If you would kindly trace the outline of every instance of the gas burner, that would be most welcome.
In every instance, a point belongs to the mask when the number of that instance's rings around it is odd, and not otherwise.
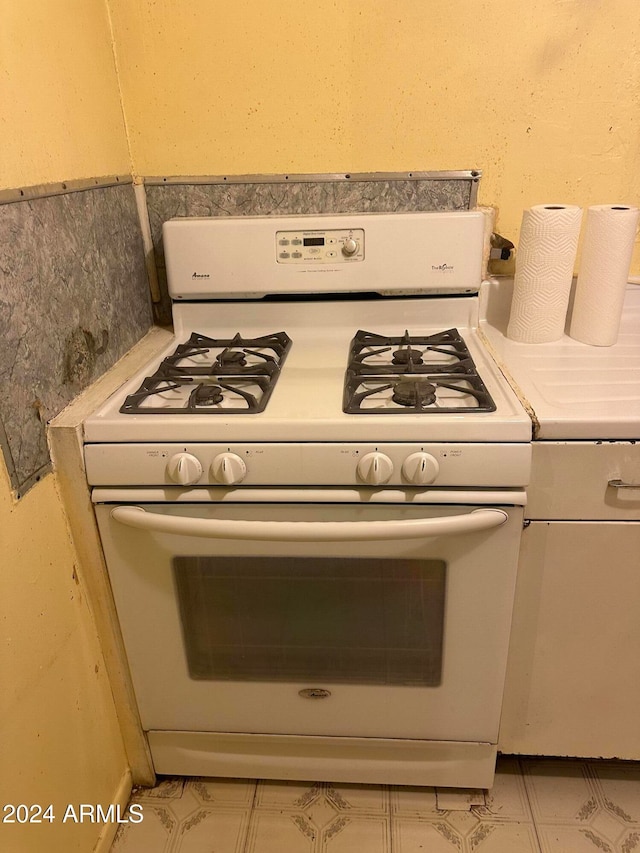
[[[424,379],[417,379],[416,378],[399,380],[393,387],[392,401],[402,406],[421,407],[433,404],[436,400],[436,386]]]
[[[216,360],[216,364],[222,367],[237,366],[246,366],[247,363],[246,352],[231,349],[227,348],[217,355]]]
[[[423,364],[423,353],[419,350],[409,347],[405,349],[400,349],[393,352],[392,363],[397,365],[416,364]]]
[[[221,402],[224,397],[221,387],[217,385],[209,385],[200,384],[189,394],[189,406],[210,406]]]
[[[410,335],[408,331],[397,337],[387,337],[360,330],[352,341],[344,388],[343,411],[349,414],[445,414],[470,411],[493,412],[496,407],[479,375],[465,342],[456,329],[449,330],[426,336]]]
[[[137,391],[127,397],[120,411],[125,414],[170,414],[174,413],[211,414],[259,413],[265,409],[291,345],[291,339],[283,332],[256,338],[244,338],[238,333],[231,339],[215,339],[194,332],[186,343],[179,344],[173,354],[166,357],[152,376],[147,377]],[[206,377],[215,377],[215,383],[208,382]]]

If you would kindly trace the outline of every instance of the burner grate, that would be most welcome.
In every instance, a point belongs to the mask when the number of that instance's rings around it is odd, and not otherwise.
[[[188,341],[178,345],[174,353],[165,358],[152,376],[146,377],[137,391],[127,397],[119,412],[126,414],[215,414],[258,413],[264,411],[279,376],[281,368],[291,347],[291,339],[283,332],[255,338],[245,338],[238,333],[231,339],[215,339],[193,332]]]
[[[451,329],[427,336],[413,336],[407,331],[400,337],[388,337],[359,330],[352,341],[344,386],[343,411],[350,414],[443,414],[471,412],[491,412],[496,410],[495,404],[480,377],[466,344],[457,329]]]

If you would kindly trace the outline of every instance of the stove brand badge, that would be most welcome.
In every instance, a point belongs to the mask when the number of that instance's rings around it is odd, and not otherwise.
[[[454,271],[454,266],[444,263],[439,265],[432,265],[431,267],[432,271],[437,271],[445,273],[450,273]]]
[[[206,273],[203,273],[193,272],[192,277],[192,279],[209,279],[210,275]]]

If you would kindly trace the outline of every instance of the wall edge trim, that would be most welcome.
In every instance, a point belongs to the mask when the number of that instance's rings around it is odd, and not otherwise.
[[[0,204],[6,204],[43,198],[94,189],[99,189],[122,185],[129,185],[133,183],[133,176],[128,174],[79,179],[30,186],[5,189],[0,190]]]
[[[140,178],[145,185],[216,184],[273,183],[355,182],[362,181],[416,181],[431,180],[435,181],[456,180],[467,180],[477,185],[482,175],[482,170],[471,170],[384,172],[303,173],[299,174],[260,174],[193,176],[148,176]]]
[[[130,769],[126,769],[123,773],[114,793],[109,803],[120,807],[120,813],[124,815],[129,802],[133,787]],[[107,822],[100,833],[96,842],[93,848],[93,853],[109,853],[117,831],[119,827],[118,822]]]

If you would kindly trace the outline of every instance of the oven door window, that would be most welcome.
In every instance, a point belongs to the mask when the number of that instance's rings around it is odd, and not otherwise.
[[[172,561],[189,673],[193,680],[316,682],[383,685],[439,686],[442,671],[446,562],[434,559],[395,559],[276,557],[173,557]]]

